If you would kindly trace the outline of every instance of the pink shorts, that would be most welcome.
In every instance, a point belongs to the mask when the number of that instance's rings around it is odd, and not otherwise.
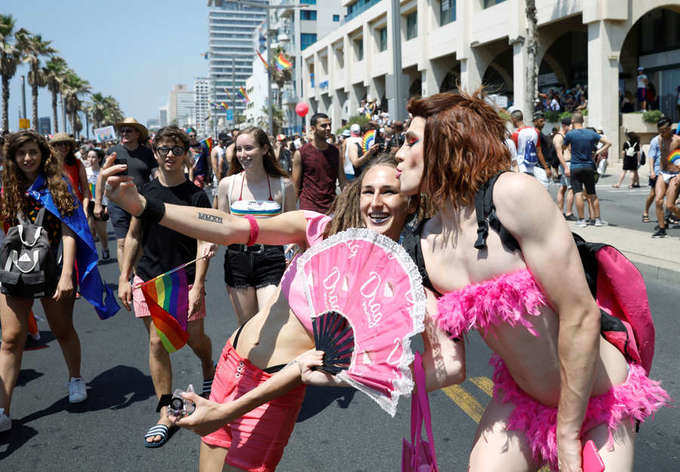
[[[641,366],[630,363],[626,381],[622,384],[614,386],[607,392],[601,395],[591,397],[587,408],[582,430],[582,435],[600,424],[607,424],[609,429],[609,446],[613,445],[613,434],[621,423],[625,420],[641,422],[671,401],[667,393],[660,385],[660,382],[649,379]],[[494,382],[494,397],[504,403],[512,402],[516,407],[508,420],[508,430],[524,431],[535,460],[540,465],[549,464],[553,471],[558,469],[556,436],[557,408],[544,405],[527,394],[516,384],[503,360],[495,354],[490,360],[490,364],[495,367],[493,378]]]
[[[266,403],[252,410],[231,423],[202,438],[206,444],[224,448],[228,450],[225,461],[228,465],[252,472],[267,472],[275,470],[282,456],[286,445],[292,432],[304,399],[305,385],[301,384],[289,392]],[[220,403],[225,403],[236,399],[263,383],[273,375],[265,372],[237,354],[229,340],[221,353],[212,386],[210,400]]]
[[[150,317],[150,312],[143,294],[141,288],[134,288],[139,284],[145,282],[138,276],[136,274],[133,280],[133,305],[135,316],[138,318]],[[188,321],[193,321],[205,318],[206,314],[205,295],[204,293],[201,297],[201,307],[199,311],[193,315],[189,316]],[[191,289],[192,285],[189,285],[188,288]]]

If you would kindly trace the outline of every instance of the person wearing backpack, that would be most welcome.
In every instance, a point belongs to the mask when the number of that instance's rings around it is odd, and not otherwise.
[[[601,334],[602,315],[584,275],[583,262],[568,226],[547,191],[533,179],[510,171],[510,156],[503,142],[505,124],[480,90],[474,93],[446,93],[409,101],[408,111],[414,116],[406,136],[406,143],[397,154],[400,190],[407,195],[428,194],[439,212],[416,227],[417,243],[411,252],[423,278],[424,285],[439,294],[437,324],[455,339],[476,328],[492,352],[494,394],[479,424],[470,456],[469,471],[535,470],[546,463],[554,470],[580,471],[583,445],[593,439],[608,470],[631,471],[634,448],[634,420],[641,421],[670,401],[660,384],[647,377],[648,364],[640,363]]]
[[[619,189],[624,180],[627,172],[631,172],[631,181],[629,188],[639,187],[639,180],[638,169],[639,163],[638,158],[640,151],[640,145],[638,136],[634,132],[630,131],[626,133],[627,139],[623,146],[622,154],[623,164],[623,170],[617,183],[611,186]]]
[[[12,429],[9,414],[12,392],[17,382],[28,326],[28,319],[34,298],[40,298],[50,327],[62,350],[69,374],[68,390],[70,403],[80,403],[87,399],[86,385],[81,376],[81,352],[80,341],[73,324],[73,308],[76,284],[74,268],[77,259],[81,270],[77,280],[83,297],[93,304],[102,318],[113,316],[118,309],[113,293],[106,289],[96,269],[97,255],[83,211],[62,174],[62,163],[50,149],[45,139],[33,131],[21,131],[9,136],[5,146],[6,160],[2,183],[2,218],[6,226],[11,226],[0,250],[0,279],[2,283],[0,298],[0,323],[2,331],[2,342],[0,352],[0,432]],[[57,255],[60,244],[64,250],[59,265]],[[37,279],[40,283],[32,285]]]
[[[540,136],[541,132],[538,128],[525,125],[523,118],[523,114],[521,110],[514,110],[511,114],[511,120],[513,125],[516,129],[511,136],[516,146],[519,165],[519,171],[534,176],[544,187],[549,188],[552,173],[550,167],[546,162],[541,145]],[[543,115],[540,111],[535,114],[534,120],[543,126],[544,120]]]

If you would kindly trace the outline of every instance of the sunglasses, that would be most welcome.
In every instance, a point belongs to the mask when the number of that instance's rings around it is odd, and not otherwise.
[[[166,157],[171,150],[175,157],[181,156],[185,154],[186,150],[183,146],[174,146],[170,147],[166,146],[162,146],[160,147],[156,147],[155,149],[161,157]]]
[[[131,133],[136,130],[134,128],[130,128],[124,127],[126,128],[120,128],[119,133],[123,134],[127,133]]]

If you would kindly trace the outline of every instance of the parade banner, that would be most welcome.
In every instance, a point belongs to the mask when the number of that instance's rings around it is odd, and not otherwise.
[[[93,132],[95,136],[97,142],[111,141],[116,139],[114,127],[111,125],[108,126],[94,129]]]

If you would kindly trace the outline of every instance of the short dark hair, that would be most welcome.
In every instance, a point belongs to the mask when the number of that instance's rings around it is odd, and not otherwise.
[[[167,126],[160,129],[156,134],[153,139],[153,147],[156,148],[159,144],[161,140],[166,139],[171,139],[176,142],[181,144],[185,149],[188,149],[190,144],[190,140],[187,133],[181,129],[175,126]]]
[[[545,119],[545,117],[544,113],[540,111],[536,111],[533,116],[533,121],[536,121],[540,119]]]
[[[584,119],[583,115],[580,111],[576,111],[574,112],[573,112],[571,117],[572,121],[572,123],[577,123],[582,124],[584,123]]]
[[[520,110],[515,110],[511,113],[511,117],[516,120],[523,120],[523,112]]]
[[[311,117],[310,121],[310,125],[315,127],[319,119],[330,119],[328,115],[324,113],[316,113]]]
[[[568,116],[563,118],[562,117],[561,124],[565,126],[570,126],[572,122],[571,117]]]
[[[667,117],[664,116],[657,121],[657,128],[661,128],[666,126],[670,126],[672,124],[671,120]]]

